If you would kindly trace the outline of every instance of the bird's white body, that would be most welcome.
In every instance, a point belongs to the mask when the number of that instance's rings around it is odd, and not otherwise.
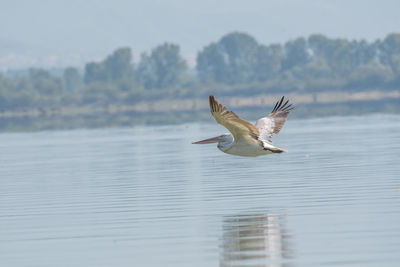
[[[225,134],[220,136],[223,141],[218,142],[217,147],[223,152],[229,154],[248,157],[254,157],[274,153],[270,150],[266,149],[260,144],[260,140],[251,139],[247,139],[235,141],[231,134]]]
[[[196,142],[193,144],[205,144],[218,142],[218,148],[224,153],[241,156],[253,157],[275,153],[287,152],[285,150],[272,145],[271,139],[273,134],[277,134],[280,130],[285,122],[290,110],[293,109],[292,105],[287,105],[289,101],[287,101],[283,104],[284,97],[279,100],[270,114],[266,117],[259,119],[255,125],[238,117],[235,113],[229,111],[215,100],[213,96],[210,96],[210,104],[211,112],[217,122],[226,127],[231,133],[225,134],[215,137]]]
[[[269,150],[263,149],[263,147],[258,144],[254,143],[241,142],[237,142],[232,144],[232,146],[224,150],[219,147],[218,148],[223,152],[229,154],[248,157],[255,157],[263,155],[272,154],[273,152]]]

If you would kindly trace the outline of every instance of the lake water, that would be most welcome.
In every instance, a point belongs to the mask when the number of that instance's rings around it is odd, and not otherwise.
[[[282,131],[274,140],[276,145],[287,149],[289,153],[253,158],[241,158],[222,153],[214,145],[192,145],[191,142],[221,134],[227,131],[210,118],[210,124],[194,124],[167,126],[143,126],[134,128],[40,132],[34,133],[0,133],[0,266],[251,266],[400,266],[400,115],[371,115],[362,117],[338,117],[288,121]]]

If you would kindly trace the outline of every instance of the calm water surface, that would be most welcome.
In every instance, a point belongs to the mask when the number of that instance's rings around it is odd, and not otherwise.
[[[322,265],[361,266],[400,266],[400,115],[373,115],[363,117],[330,118],[303,120],[289,120],[275,142],[290,152],[256,158],[242,158],[224,154],[213,145],[192,145],[191,142],[221,134],[227,131],[216,123],[118,129],[87,130],[0,134],[0,266],[268,266],[318,266]]]

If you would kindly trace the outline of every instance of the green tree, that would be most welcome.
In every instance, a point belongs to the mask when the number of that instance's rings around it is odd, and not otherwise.
[[[391,57],[391,64],[393,71],[396,75],[400,77],[400,54],[396,54]]]
[[[77,68],[69,67],[65,69],[63,75],[64,85],[64,89],[65,87],[66,91],[71,92],[75,91],[81,88],[82,86],[82,78]]]
[[[34,89],[41,94],[45,96],[50,96],[61,93],[62,89],[62,82],[60,78],[54,77],[47,71],[42,69],[31,68],[30,70],[29,68],[29,78],[32,84]]]
[[[123,47],[125,48],[120,48],[116,50],[113,54],[107,57],[104,62],[104,67],[108,81],[116,82],[124,80],[133,80],[133,71],[132,58],[131,49],[127,47]]]
[[[5,79],[1,72],[0,75],[0,110],[6,106],[7,106],[8,102],[9,93],[8,92],[8,87],[5,80]]]
[[[103,62],[98,63],[94,62],[90,62],[85,65],[84,80],[85,84],[88,84],[93,82],[97,82],[101,81],[102,82],[106,82],[107,80],[107,76]]]
[[[311,58],[308,50],[307,41],[303,38],[297,38],[296,40],[290,41],[287,42],[284,47],[284,55],[285,53],[284,59],[282,63],[282,69],[285,70],[289,70],[297,66],[303,66],[307,64],[310,60]]]
[[[201,79],[203,80],[214,80],[221,83],[231,84],[244,83],[253,81],[256,76],[255,71],[258,61],[259,46],[256,40],[251,36],[244,33],[234,32],[222,37],[218,43],[209,45],[199,52],[197,58],[197,70]]]
[[[136,79],[146,88],[166,88],[177,85],[181,80],[182,76],[187,69],[187,65],[183,58],[180,55],[179,46],[174,44],[165,43],[153,49],[150,55],[143,53],[141,56],[141,60],[136,71]]]
[[[331,39],[319,34],[317,35],[311,35],[308,40],[308,43],[313,55],[314,60],[326,62],[332,71],[332,75],[343,76],[347,76],[360,66],[365,65],[372,61],[376,56],[376,44],[369,44],[365,41],[350,41],[343,39]]]
[[[364,88],[368,88],[382,86],[386,83],[393,79],[393,73],[390,66],[382,64],[376,60],[375,60],[367,64],[359,66],[349,77],[349,85],[351,86]]]
[[[394,72],[399,73],[399,66],[398,59],[400,55],[400,34],[398,34],[392,33],[394,34],[390,34],[378,45],[379,47],[379,58],[381,63],[391,66]]]
[[[128,80],[133,81],[133,72],[132,57],[130,48],[119,48],[110,55],[103,61],[98,63],[94,62],[87,63],[85,66],[84,83],[88,84],[92,82],[109,82],[113,83]]]
[[[278,73],[280,72],[283,58],[283,49],[281,45],[277,44],[268,46],[260,45],[258,49],[257,62],[255,68],[255,72],[256,80],[261,81],[265,81],[269,79],[277,77]]]
[[[197,62],[196,67],[198,75],[201,81],[205,82],[208,81],[226,82],[230,80],[226,77],[226,73],[228,68],[228,59],[227,61],[223,49],[216,43],[212,43],[204,48],[201,52],[198,53],[197,58]]]

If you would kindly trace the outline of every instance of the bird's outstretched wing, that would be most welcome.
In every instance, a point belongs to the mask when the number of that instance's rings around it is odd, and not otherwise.
[[[250,138],[254,140],[258,140],[259,132],[255,126],[251,123],[238,117],[235,113],[231,111],[227,111],[227,108],[218,103],[213,96],[209,96],[209,100],[211,112],[217,122],[222,125],[229,130],[232,134],[235,140],[238,141],[242,139],[246,139]]]
[[[281,129],[286,121],[290,111],[295,108],[290,103],[288,106],[289,100],[284,102],[285,99],[283,95],[282,98],[276,103],[274,108],[271,113],[267,116],[259,119],[256,123],[256,127],[260,133],[259,138],[260,140],[265,142],[272,143],[272,138],[273,134],[278,134]]]

